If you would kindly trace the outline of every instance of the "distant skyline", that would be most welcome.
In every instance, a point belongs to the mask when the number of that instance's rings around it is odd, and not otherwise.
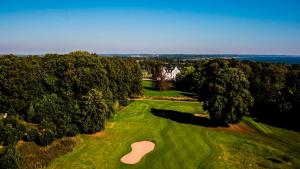
[[[296,0],[187,0],[103,0],[48,0],[1,0],[0,9],[0,54],[29,54],[66,53],[76,50],[84,50],[95,53],[104,54],[202,54],[267,54],[300,55],[300,1]]]

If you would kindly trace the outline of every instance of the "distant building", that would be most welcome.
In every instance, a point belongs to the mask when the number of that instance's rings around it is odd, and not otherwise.
[[[180,74],[180,71],[176,65],[174,68],[170,68],[164,67],[162,73],[162,74],[165,78],[165,80],[176,80],[176,77],[179,72]]]

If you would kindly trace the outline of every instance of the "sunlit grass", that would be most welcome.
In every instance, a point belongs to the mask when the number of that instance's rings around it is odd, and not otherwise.
[[[89,135],[80,135],[82,142],[70,153],[61,157],[52,162],[49,168],[91,168],[108,169],[125,168],[150,169],[148,168],[162,169],[169,168],[173,169],[216,168],[296,168],[300,165],[300,156],[299,151],[300,146],[295,143],[300,142],[299,134],[295,132],[287,132],[281,129],[267,127],[273,133],[269,135],[256,130],[250,126],[243,124],[250,130],[243,132],[224,130],[221,128],[207,127],[185,123],[181,123],[153,115],[150,109],[162,109],[195,114],[204,113],[200,103],[187,102],[153,101],[145,100],[143,101],[136,101],[132,103],[127,107],[123,109],[108,123],[107,128],[101,136],[97,137]],[[120,158],[130,151],[130,144],[143,140],[150,140],[155,142],[156,146],[154,151],[144,157],[141,162],[135,165],[125,165],[120,162]]]
[[[188,95],[191,95],[191,93],[184,92],[172,89],[170,90],[163,91],[159,91],[153,88],[152,85],[152,81],[148,80],[144,80],[143,82],[144,92],[144,96],[159,96],[176,97],[184,97]]]

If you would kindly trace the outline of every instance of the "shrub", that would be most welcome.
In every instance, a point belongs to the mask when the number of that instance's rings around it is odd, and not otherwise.
[[[56,138],[61,138],[66,135],[66,130],[65,126],[60,126],[56,128],[55,137]]]
[[[73,124],[71,124],[67,131],[66,136],[71,137],[69,136],[74,136],[79,133],[80,133],[80,129],[77,125]]]
[[[3,145],[7,146],[5,145],[14,145],[18,142],[19,138],[19,136],[17,130],[11,125],[13,124],[5,124],[7,125],[2,125],[0,129],[0,141]]]
[[[119,104],[122,106],[127,106],[129,103],[127,98],[122,98],[119,100]]]
[[[38,133],[37,129],[31,128],[26,134],[24,138],[25,141],[35,141],[37,139]]]
[[[115,111],[120,109],[120,105],[119,101],[116,101],[113,105],[113,107]]]
[[[47,129],[43,131],[39,134],[38,135],[37,140],[37,144],[42,145],[40,146],[45,146],[49,145],[54,141],[55,137],[54,133],[50,130]]]
[[[57,130],[56,129],[56,125],[49,119],[43,119],[42,121],[38,126],[40,130],[47,129],[53,131]]]
[[[19,166],[19,159],[20,157],[16,150],[14,146],[9,146],[7,147],[6,147],[4,151],[0,156],[0,169],[15,169],[19,168],[20,164]]]
[[[164,79],[159,80],[153,81],[152,86],[153,84],[153,86],[156,90],[163,91],[171,89],[172,85],[172,83]]]
[[[24,125],[19,123],[15,116],[11,116],[8,118],[3,120],[3,121],[0,127],[1,132],[0,137],[1,135],[0,140],[1,140],[5,142],[7,141],[8,142],[3,144],[7,145],[10,144],[14,144],[23,137],[24,134],[26,129]]]
[[[27,120],[30,121],[32,120],[35,115],[35,111],[32,103],[31,103],[29,108],[27,112]]]

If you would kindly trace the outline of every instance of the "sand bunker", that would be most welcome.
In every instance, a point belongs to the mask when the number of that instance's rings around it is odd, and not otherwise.
[[[194,114],[194,116],[199,117],[208,117],[208,115],[206,114]]]
[[[131,152],[127,154],[121,158],[121,162],[125,163],[126,164],[135,164],[139,162],[146,154],[154,150],[155,144],[153,142],[147,141],[142,141],[138,142],[131,144],[131,148],[132,148]]]

